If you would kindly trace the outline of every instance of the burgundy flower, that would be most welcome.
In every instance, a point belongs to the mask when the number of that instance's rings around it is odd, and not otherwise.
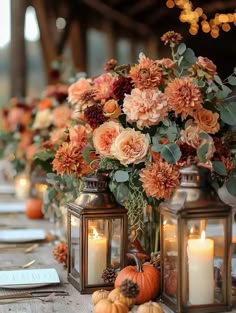
[[[193,147],[185,143],[183,143],[179,145],[181,152],[181,158],[178,160],[177,165],[181,166],[185,166],[189,164],[189,162],[190,162],[195,158],[196,154],[196,149]]]
[[[123,100],[125,96],[125,94],[130,94],[132,89],[132,87],[131,78],[127,77],[119,76],[119,78],[118,79],[114,81],[113,86],[113,93],[116,99],[119,100]]]
[[[92,105],[94,106],[87,107],[84,112],[85,121],[94,129],[98,127],[98,126],[102,124],[106,121],[106,117],[104,116],[102,107],[97,105]]]

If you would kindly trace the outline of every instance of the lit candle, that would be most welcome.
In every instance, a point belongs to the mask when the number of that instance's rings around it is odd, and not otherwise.
[[[199,239],[189,239],[187,251],[188,251],[188,260],[189,282],[189,301],[191,305],[209,304],[214,302],[214,271],[213,267],[214,247],[214,241],[211,239],[205,237],[205,231],[202,231],[201,238]]]
[[[17,199],[22,200],[26,199],[29,195],[30,187],[31,187],[31,183],[29,177],[27,176],[22,175],[22,176],[17,177],[15,183],[15,190]]]
[[[103,236],[97,233],[96,229],[93,229],[93,234],[89,234],[88,239],[88,284],[99,284],[104,283],[103,279],[101,277],[104,270],[106,269],[107,265],[107,239]]]

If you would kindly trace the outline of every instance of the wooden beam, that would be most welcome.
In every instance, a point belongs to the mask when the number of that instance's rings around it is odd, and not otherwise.
[[[148,37],[146,41],[146,46],[147,56],[151,58],[152,59],[158,59],[158,40],[157,36],[153,36],[155,35]]]
[[[26,51],[24,35],[25,16],[25,12],[27,7],[27,0],[15,0],[11,2],[11,33],[10,56],[10,97],[26,97],[26,84],[27,76],[26,78],[27,73],[26,68]]]
[[[156,3],[156,0],[147,0],[143,1],[138,1],[131,7],[127,9],[126,10],[127,15],[130,16],[134,16],[142,12],[143,11]]]
[[[121,13],[115,10],[109,6],[99,0],[82,0],[83,3],[92,9],[95,10],[101,14],[105,18],[110,17],[108,18],[112,20],[124,27],[142,36],[146,36],[153,32],[148,28],[145,24],[137,22],[136,21]]]
[[[37,17],[39,27],[40,31],[40,37],[42,48],[44,59],[45,67],[47,75],[48,82],[50,83],[50,75],[51,65],[52,61],[56,59],[57,58],[56,45],[55,41],[54,40],[53,31],[48,20],[48,14],[46,11],[45,4],[44,0],[32,0],[32,3],[35,9]]]
[[[71,23],[70,27],[69,38],[74,66],[77,72],[82,72],[80,71],[86,72],[87,70],[87,41],[86,39],[87,27],[83,19],[81,17],[80,20],[73,20]]]
[[[107,60],[112,59],[116,59],[116,38],[114,29],[114,25],[113,25],[112,21],[106,19],[106,20],[103,21],[103,29],[105,33],[106,37],[106,46],[107,56]]]

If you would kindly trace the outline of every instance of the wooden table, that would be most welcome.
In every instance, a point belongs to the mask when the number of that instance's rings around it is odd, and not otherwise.
[[[68,292],[70,296],[56,296],[50,302],[46,302],[36,299],[13,300],[15,303],[3,304],[1,299],[0,302],[0,313],[82,313],[93,313],[93,306],[91,303],[91,295],[81,295],[67,280],[67,271],[53,259],[53,248],[56,242],[51,242],[49,243],[41,243],[38,248],[37,248],[30,253],[24,253],[25,245],[14,248],[3,249],[1,244],[0,247],[0,269],[6,270],[5,266],[25,264],[35,259],[35,263],[29,268],[56,268],[61,280],[60,285],[37,288],[37,290],[63,290]],[[17,227],[28,228],[41,228],[54,233],[59,233],[60,231],[57,225],[45,220],[28,220],[23,213],[12,214],[0,214],[0,229],[5,229]],[[19,292],[19,290],[0,289],[0,295]],[[164,306],[165,313],[172,313],[169,309]],[[135,313],[138,307],[134,307],[131,312]],[[232,311],[236,313],[236,309]]]

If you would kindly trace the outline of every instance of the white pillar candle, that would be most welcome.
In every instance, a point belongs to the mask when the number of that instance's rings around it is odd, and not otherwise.
[[[188,261],[189,283],[189,301],[191,305],[209,304],[214,303],[214,270],[213,266],[214,248],[214,241],[211,239],[205,237],[205,231],[203,231],[201,239],[189,239],[187,251],[188,251]]]
[[[97,233],[97,232],[94,228],[93,234],[89,234],[88,237],[88,284],[100,284],[104,283],[103,279],[101,277],[103,272],[107,267],[107,238],[102,235]]]
[[[29,195],[31,184],[29,177],[25,176],[22,175],[22,176],[17,177],[15,183],[15,190],[17,199],[22,200],[26,199]]]

